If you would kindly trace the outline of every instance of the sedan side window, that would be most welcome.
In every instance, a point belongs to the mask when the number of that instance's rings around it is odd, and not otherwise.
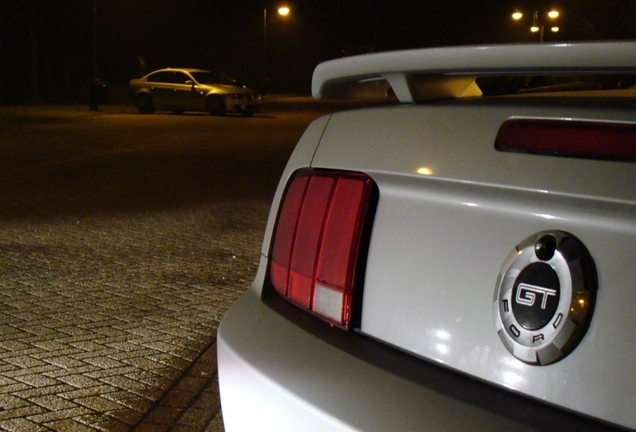
[[[190,77],[184,73],[176,72],[175,74],[174,72],[173,83],[178,84],[187,84],[187,81],[190,80]]]
[[[172,73],[170,72],[158,72],[153,74],[148,77],[148,81],[151,82],[168,83],[172,82]]]

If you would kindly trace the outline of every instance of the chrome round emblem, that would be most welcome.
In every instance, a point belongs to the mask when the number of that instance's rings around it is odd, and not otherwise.
[[[591,318],[597,285],[596,269],[592,258],[583,244],[571,234],[561,231],[543,231],[528,237],[515,247],[507,257],[498,275],[493,305],[495,322],[499,336],[510,353],[523,362],[536,365],[546,365],[558,361],[570,353],[582,338]]]

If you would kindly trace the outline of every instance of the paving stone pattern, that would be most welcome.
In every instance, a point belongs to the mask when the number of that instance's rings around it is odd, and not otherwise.
[[[269,202],[255,200],[235,203],[208,203],[144,213],[111,213],[49,218],[22,218],[3,221],[0,227],[0,429],[10,431],[163,431],[222,430],[216,378],[215,333],[222,315],[250,283],[255,273]]]

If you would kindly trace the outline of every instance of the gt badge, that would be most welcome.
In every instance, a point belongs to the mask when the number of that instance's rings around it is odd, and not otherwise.
[[[582,338],[591,319],[597,286],[597,277],[594,262],[584,245],[571,234],[561,231],[544,231],[526,238],[508,255],[500,271],[497,281],[493,305],[495,322],[499,336],[510,353],[523,362],[536,365],[547,365],[558,361],[570,353]]]

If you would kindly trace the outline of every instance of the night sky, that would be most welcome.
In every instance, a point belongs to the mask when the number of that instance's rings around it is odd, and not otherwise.
[[[395,0],[294,0],[287,3],[292,11],[288,19],[277,16],[274,9],[283,2],[255,0],[97,0],[97,51],[93,53],[93,0],[0,0],[0,103],[27,103],[31,101],[50,103],[74,102],[85,98],[96,58],[98,76],[106,80],[111,88],[124,88],[129,80],[140,75],[138,56],[145,58],[147,72],[164,67],[196,67],[226,72],[245,84],[258,89],[266,77],[270,78],[275,91],[309,93],[312,69],[321,61],[364,52],[453,45],[530,42],[537,39],[528,30],[531,23],[513,23],[509,15],[516,8],[526,11],[529,18],[534,10],[546,11],[554,5],[562,12],[559,24],[563,30],[556,36],[546,34],[545,41],[617,39],[636,38],[636,0],[615,0],[600,2],[569,0],[554,2],[523,0],[515,1]],[[263,9],[268,6],[267,44],[264,40]]]

